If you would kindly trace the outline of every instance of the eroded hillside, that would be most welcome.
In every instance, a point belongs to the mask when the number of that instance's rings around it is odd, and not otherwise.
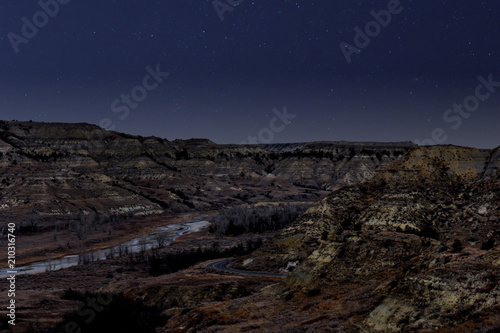
[[[500,329],[500,245],[500,180],[498,150],[487,151],[453,146],[413,147],[408,154],[385,169],[378,171],[374,178],[357,185],[344,187],[317,202],[292,226],[282,231],[279,236],[238,264],[240,268],[264,271],[292,271],[286,280],[251,296],[224,303],[213,304],[178,315],[169,321],[167,328],[181,332],[202,331],[234,332],[242,329],[253,332],[429,332],[492,332]],[[178,330],[182,321],[191,323]]]
[[[86,124],[68,124],[1,121],[0,126],[0,218],[19,221],[21,226],[43,228],[63,220],[67,222],[87,217],[91,219],[124,215],[137,217],[172,212],[209,210],[235,204],[265,201],[313,201],[334,189],[372,177],[376,169],[386,166],[404,154],[412,143],[374,144],[338,143],[286,144],[278,149],[272,145],[256,146],[218,145],[208,140],[200,139],[170,141],[154,137],[141,137],[106,131],[97,126]]]

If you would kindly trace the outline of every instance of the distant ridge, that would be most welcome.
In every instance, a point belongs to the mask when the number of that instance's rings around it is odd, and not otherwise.
[[[209,210],[224,206],[265,201],[313,201],[342,186],[355,184],[374,175],[376,170],[387,166],[402,156],[414,145],[410,143],[372,143],[322,142],[259,145],[219,145],[207,139],[198,138],[171,141],[153,136],[146,137],[105,130],[95,125],[84,123],[47,123],[24,121],[0,121],[0,190],[3,197],[0,216],[14,216],[18,219],[41,219],[49,223],[62,217],[77,219],[86,214],[105,216],[118,215],[146,215],[197,210]]]
[[[311,141],[313,142],[290,143],[278,143],[260,144],[252,145],[264,150],[279,152],[280,151],[292,151],[296,149],[316,149],[320,148],[323,149],[343,147],[368,147],[372,146],[377,147],[404,147],[406,148],[416,146],[415,144],[410,141],[398,142],[361,142],[339,141]]]

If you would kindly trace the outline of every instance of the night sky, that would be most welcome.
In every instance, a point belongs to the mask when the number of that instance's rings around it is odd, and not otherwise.
[[[121,132],[172,139],[208,138],[217,143],[294,142],[329,140],[364,141],[416,141],[422,143],[440,143],[492,148],[500,145],[500,42],[500,4],[499,0],[410,1],[336,1],[166,0],[160,1],[74,0],[0,1],[0,119],[54,122],[87,122]]]

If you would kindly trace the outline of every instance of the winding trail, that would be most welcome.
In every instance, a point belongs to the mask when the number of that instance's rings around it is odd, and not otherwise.
[[[221,259],[223,260],[219,260],[206,264],[206,267],[237,274],[257,276],[278,277],[286,277],[289,275],[285,273],[271,273],[265,272],[251,271],[239,270],[228,267],[226,266],[231,262],[235,260],[236,259]]]

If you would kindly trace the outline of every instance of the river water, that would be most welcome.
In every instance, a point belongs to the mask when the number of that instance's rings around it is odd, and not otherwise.
[[[159,235],[167,235],[166,239],[163,245],[168,246],[178,237],[185,234],[196,232],[210,224],[208,221],[201,220],[194,218],[195,219],[159,227],[153,232],[133,239],[112,248],[103,249],[84,253],[83,256],[90,260],[95,261],[102,260],[119,255],[120,251],[124,254],[137,253],[143,250],[149,250],[158,245]],[[58,259],[35,262],[22,267],[16,267],[16,275],[35,274],[58,270],[78,265],[80,261],[80,255],[69,255]],[[4,278],[10,275],[7,267],[0,269],[0,278]]]

